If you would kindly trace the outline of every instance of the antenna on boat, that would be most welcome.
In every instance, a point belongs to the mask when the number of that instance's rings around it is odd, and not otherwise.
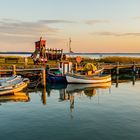
[[[69,45],[68,43],[69,47],[69,57],[71,52],[72,52],[71,49],[71,41],[72,43],[71,38],[69,38]]]

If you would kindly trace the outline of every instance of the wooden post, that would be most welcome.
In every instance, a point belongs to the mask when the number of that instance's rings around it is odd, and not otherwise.
[[[28,58],[26,56],[24,59],[25,67],[28,63]]]
[[[61,51],[61,62],[63,58],[63,49],[59,51]]]
[[[118,88],[119,80],[119,76],[117,74],[116,76],[116,88]]]
[[[1,74],[2,74],[0,70],[0,76],[1,78]],[[0,69],[1,71],[1,67],[0,65]]]
[[[135,62],[133,62],[132,71],[133,75],[134,74],[136,73],[136,69]]]
[[[75,71],[77,71],[77,63],[75,63]]]
[[[45,87],[46,87],[46,72],[45,67],[42,71],[42,86]]]
[[[63,74],[65,74],[65,63],[64,62],[62,63],[63,67]]]
[[[13,75],[16,75],[16,65],[13,65]]]
[[[117,62],[116,71],[116,75],[119,75],[119,62]]]

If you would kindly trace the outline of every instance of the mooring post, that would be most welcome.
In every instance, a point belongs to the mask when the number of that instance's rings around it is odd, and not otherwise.
[[[13,65],[13,75],[16,75],[16,65]]]
[[[116,69],[116,75],[119,75],[119,62],[117,62]]]
[[[0,78],[1,76],[1,65],[0,67]]]
[[[132,71],[133,74],[137,73],[136,72],[136,67],[135,62],[133,62]]]
[[[77,63],[75,63],[75,71],[77,71]]]
[[[63,74],[65,74],[65,63],[64,62],[62,63],[63,67]]]
[[[46,87],[46,72],[45,68],[43,68],[42,73],[42,86],[45,87]]]
[[[116,75],[116,88],[118,88],[119,80],[119,75]]]
[[[24,59],[25,67],[28,63],[28,58],[26,56]]]

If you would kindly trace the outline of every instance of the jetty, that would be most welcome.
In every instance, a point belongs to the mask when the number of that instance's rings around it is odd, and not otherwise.
[[[42,72],[46,69],[46,65],[33,65],[21,64],[23,65],[15,64],[4,64],[6,65],[2,64],[4,65],[0,65],[0,72],[1,76],[3,74],[11,74],[9,73],[16,75],[18,72],[18,74],[22,74],[24,72],[30,72],[34,73],[35,72],[39,72],[44,73]],[[131,63],[127,64],[117,63],[98,63],[97,66],[100,67],[104,68],[104,70],[109,71],[116,71],[116,74],[119,74],[121,69],[125,70],[128,69],[126,70],[131,70],[133,72],[139,72],[140,68],[140,63]],[[51,67],[55,67],[60,63],[61,63],[63,62],[51,63],[51,62],[47,64]],[[80,69],[77,67],[76,65],[76,69]],[[75,68],[74,64],[72,67]]]
[[[122,63],[116,62],[118,63],[99,63],[98,66],[99,64],[102,68],[103,66],[106,71],[110,71],[112,73],[113,72],[118,75],[119,75],[121,70],[128,70],[132,72],[133,73],[139,73],[140,71],[140,63],[134,63],[136,62],[130,63]]]
[[[16,74],[21,75],[23,75],[28,72],[32,74],[36,74],[34,73],[39,74],[37,75],[41,77],[41,84],[44,88],[46,85],[46,71],[45,67],[36,65],[29,66],[25,65],[24,66],[10,65],[4,65],[6,66],[2,65],[4,66],[0,66],[0,76],[5,75],[18,75]]]

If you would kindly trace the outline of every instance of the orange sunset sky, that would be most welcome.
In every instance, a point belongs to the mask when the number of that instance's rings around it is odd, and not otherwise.
[[[72,51],[77,52],[91,52],[95,53],[108,52],[113,52],[117,53],[124,52],[135,52],[139,53],[140,51],[140,0],[70,0],[26,0],[0,0],[0,51],[22,51],[29,52],[34,50],[34,42],[38,40],[41,36],[47,40],[47,47],[53,48],[64,49],[64,52],[68,52],[68,41],[70,37],[72,41]]]

